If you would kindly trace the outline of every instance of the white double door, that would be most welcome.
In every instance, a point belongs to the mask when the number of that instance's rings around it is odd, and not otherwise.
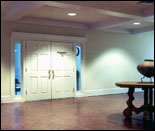
[[[24,79],[26,91],[26,97],[27,101],[40,100],[52,99],[63,98],[69,98],[74,96],[74,87],[75,83],[74,76],[74,59],[75,59],[73,51],[73,44],[71,43],[51,42],[43,41],[26,41],[26,46],[25,51],[26,49],[25,62],[25,79]]]

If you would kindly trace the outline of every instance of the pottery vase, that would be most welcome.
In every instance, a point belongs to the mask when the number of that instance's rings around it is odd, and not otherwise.
[[[154,60],[146,59],[147,60],[143,60],[145,61],[141,63],[137,66],[137,69],[140,73],[146,77],[150,77],[148,78],[153,77],[154,77]]]

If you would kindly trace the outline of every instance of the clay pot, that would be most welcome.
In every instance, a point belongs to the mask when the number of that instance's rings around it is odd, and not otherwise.
[[[147,60],[143,60],[145,61],[143,62],[137,66],[137,70],[143,75],[147,77],[153,77],[154,75],[154,60],[146,59]]]

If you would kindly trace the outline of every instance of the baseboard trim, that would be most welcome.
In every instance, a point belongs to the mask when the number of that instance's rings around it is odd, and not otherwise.
[[[85,92],[84,94],[80,93],[77,93],[75,97],[77,98],[80,97],[95,96],[106,95],[115,94],[126,93],[128,92],[128,88],[113,88],[109,89],[105,89],[93,90],[89,90],[85,91]],[[25,102],[24,98],[20,97],[3,96],[1,96],[1,103],[8,103],[21,102]],[[142,89],[138,88],[134,90],[136,91],[134,92],[142,92]]]
[[[75,98],[85,97],[84,96],[82,92],[76,92]]]
[[[1,103],[9,103],[20,102],[24,102],[25,100],[21,97],[17,97],[5,96],[1,96]]]
[[[127,93],[128,92],[128,88],[113,88],[109,89],[105,89],[93,90],[88,90],[85,92],[85,96],[94,96],[105,95],[116,94]],[[136,91],[134,92],[142,92],[142,89],[138,88],[134,90]]]
[[[12,99],[12,97],[10,96],[1,96],[1,103],[11,103]]]

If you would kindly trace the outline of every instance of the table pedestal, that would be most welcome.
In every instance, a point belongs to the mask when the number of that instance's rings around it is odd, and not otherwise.
[[[145,90],[144,91],[144,105],[139,108],[136,108],[133,104],[134,97],[133,94],[135,89],[134,87],[130,88],[129,86],[129,90],[128,92],[129,100],[128,98],[127,103],[128,107],[123,111],[123,115],[127,118],[131,118],[132,114],[132,112],[136,112],[134,113],[139,114],[140,112],[144,112],[143,118],[146,119],[147,119],[149,113],[150,119],[152,119],[152,114],[154,111],[154,106],[152,105],[153,103],[153,89],[148,87],[147,89],[146,87],[141,89]]]

